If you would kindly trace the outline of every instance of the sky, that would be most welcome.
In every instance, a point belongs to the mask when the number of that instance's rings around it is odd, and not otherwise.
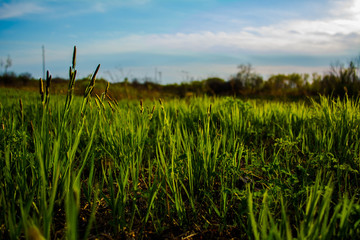
[[[125,78],[142,80],[148,78],[164,84],[185,82],[213,77],[220,77],[226,80],[237,73],[239,65],[250,63],[255,71],[266,78],[272,74],[287,73],[323,73],[329,70],[330,65],[338,61],[346,62],[360,55],[360,0],[225,0],[105,0],[101,1],[85,0],[0,0],[0,63],[11,57],[12,65],[8,70],[17,74],[29,73],[35,78],[43,77],[42,56],[42,45],[45,50],[45,66],[52,76],[67,78],[72,59],[73,46],[77,46],[77,63],[78,77],[82,78],[92,74],[98,64],[102,64],[98,76],[113,81],[121,81]],[[5,71],[3,63],[0,69],[0,74]]]

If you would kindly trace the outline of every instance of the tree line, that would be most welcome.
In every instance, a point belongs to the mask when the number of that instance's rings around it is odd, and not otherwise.
[[[118,98],[129,98],[162,96],[171,97],[185,97],[206,95],[211,96],[259,97],[281,97],[300,98],[308,96],[324,95],[338,97],[342,97],[346,95],[351,97],[360,95],[360,81],[359,77],[360,61],[360,54],[359,57],[353,59],[347,65],[339,63],[331,65],[328,72],[322,75],[315,73],[311,74],[301,74],[297,73],[287,74],[277,74],[271,75],[266,81],[260,74],[256,73],[250,64],[243,64],[238,66],[238,72],[226,80],[216,77],[212,77],[202,80],[172,84],[162,85],[147,78],[142,81],[135,79],[129,81],[126,77],[123,82],[111,83],[111,88],[113,97]],[[36,89],[38,80],[34,79],[30,74],[26,73],[18,75],[12,72],[7,71],[11,63],[6,65],[6,70],[0,76],[0,86],[32,89]],[[62,93],[62,88],[66,89],[67,79],[56,78],[52,81],[55,83],[55,91]],[[77,92],[81,94],[87,78],[78,80]],[[107,81],[104,79],[99,79],[100,84],[105,85]]]

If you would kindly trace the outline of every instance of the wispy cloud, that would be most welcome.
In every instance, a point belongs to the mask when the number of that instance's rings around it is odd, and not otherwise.
[[[116,39],[106,40],[101,40],[101,42],[94,42],[88,45],[89,52],[99,51],[97,53],[119,53],[135,51],[169,53],[193,53],[210,52],[232,54],[247,53],[251,52],[255,53],[300,54],[306,54],[313,55],[320,54],[329,55],[344,54],[355,51],[360,44],[360,0],[351,0],[340,6],[337,1],[334,4],[338,10],[335,15],[332,10],[329,10],[329,15],[325,18],[313,20],[296,19],[288,20],[275,24],[257,27],[246,27],[237,32],[206,31],[190,33],[162,34],[131,35]],[[95,51],[93,45],[98,45]]]
[[[0,7],[0,19],[6,19],[18,17],[21,17],[28,14],[33,14],[40,13],[45,11],[45,8],[38,5],[39,4],[28,2],[29,3],[23,2],[24,3],[17,2],[19,3],[3,3]]]
[[[84,6],[88,6],[88,12],[92,12],[92,11],[104,13],[110,9],[114,8],[129,7],[135,7],[137,6],[146,4],[150,2],[150,0],[137,0],[121,1],[107,0],[99,2],[100,1],[91,1],[83,0],[86,5]]]
[[[83,3],[82,8],[74,10],[69,8],[65,13],[63,7],[64,3],[69,2],[74,3],[74,1],[60,0],[62,1],[53,0],[52,3],[56,3],[51,7],[43,7],[50,5],[47,1],[39,0],[29,2],[23,1],[19,1],[7,3],[0,4],[0,19],[5,19],[16,18],[24,16],[30,14],[34,14],[41,13],[47,11],[52,12],[55,16],[59,9],[62,13],[62,16],[68,16],[82,14],[86,14],[94,12],[104,13],[109,10],[114,8],[129,7],[136,7],[140,5],[144,5],[150,2],[152,0],[132,0],[126,1],[106,0],[99,2],[100,1],[83,0],[75,1],[75,3]],[[57,8],[57,4],[61,4]]]

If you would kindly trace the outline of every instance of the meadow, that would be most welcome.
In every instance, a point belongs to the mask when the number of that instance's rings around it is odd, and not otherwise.
[[[205,239],[348,239],[360,237],[359,173],[360,159],[360,107],[358,99],[333,99],[321,96],[315,100],[287,102],[208,97],[165,100],[116,100],[108,94],[106,87],[100,95],[91,94],[95,86],[95,71],[82,97],[73,95],[76,73],[74,60],[70,72],[69,88],[66,95],[51,95],[50,75],[40,86],[40,94],[1,88],[0,98],[0,239]]]

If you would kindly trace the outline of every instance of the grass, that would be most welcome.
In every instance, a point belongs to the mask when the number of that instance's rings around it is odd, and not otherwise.
[[[5,239],[65,239],[176,238],[199,239],[204,238],[295,239],[346,239],[359,237],[360,209],[359,198],[360,128],[359,99],[333,99],[321,97],[319,101],[288,103],[254,100],[244,101],[233,98],[194,98],[185,100],[153,101],[117,101],[108,96],[106,88],[101,95],[92,95],[99,66],[90,79],[83,97],[74,97],[73,92],[76,75],[76,55],[74,50],[73,64],[69,72],[70,78],[67,96],[51,95],[51,78],[49,73],[41,94],[9,90],[0,92],[0,166],[2,170],[0,177],[0,238]]]

